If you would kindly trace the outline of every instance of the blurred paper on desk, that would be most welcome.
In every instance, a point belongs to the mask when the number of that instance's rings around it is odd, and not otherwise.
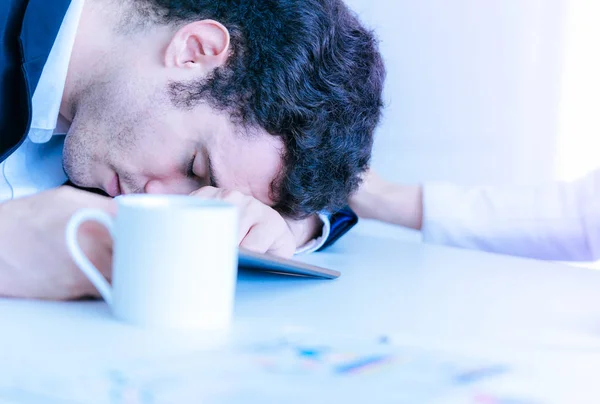
[[[218,403],[281,402],[292,403],[325,402],[431,403],[506,403],[533,404],[545,402],[527,395],[527,389],[531,387],[532,373],[515,371],[512,366],[498,361],[473,358],[421,348],[395,345],[384,338],[369,340],[306,334],[283,334],[272,339],[239,345],[235,350],[191,353],[185,356],[118,364],[99,374],[83,374],[76,380],[61,380],[59,375],[49,373],[44,375],[9,375],[11,367],[3,366],[4,373],[0,379],[0,402],[84,402],[92,404],[117,403],[158,403],[187,402]]]

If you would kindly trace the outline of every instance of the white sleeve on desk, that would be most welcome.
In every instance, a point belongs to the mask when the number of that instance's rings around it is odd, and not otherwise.
[[[573,183],[555,183],[534,187],[462,187],[449,184],[425,184],[423,194],[423,238],[425,242],[549,260],[595,261],[600,258],[600,169]]]
[[[330,220],[328,215],[324,214],[319,214],[320,219],[323,223],[323,227],[321,235],[317,238],[310,241],[306,244],[296,250],[295,255],[302,255],[311,253],[316,251],[322,247],[325,243],[330,235],[331,225]]]

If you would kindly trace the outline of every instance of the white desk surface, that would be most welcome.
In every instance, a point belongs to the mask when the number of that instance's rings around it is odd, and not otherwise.
[[[600,403],[600,282],[600,272],[554,264],[425,245],[356,233],[348,235],[330,250],[305,257],[306,261],[340,270],[343,276],[333,281],[298,278],[242,271],[237,288],[235,321],[229,339],[218,335],[191,333],[162,333],[134,328],[113,320],[104,302],[77,302],[57,303],[0,299],[0,403],[68,403],[257,402],[358,402],[524,403]],[[366,349],[384,336],[394,345],[434,349],[467,358],[480,358],[508,365],[511,373],[495,386],[474,385],[468,393],[452,401],[447,394],[437,401],[418,394],[411,395],[406,386],[397,392],[401,377],[392,369],[381,368],[369,373],[343,377],[297,371],[293,357],[288,365],[267,371],[253,350],[257,343],[275,345],[286,336],[292,339],[308,335],[310,343]],[[486,396],[485,387],[498,394],[497,398]]]

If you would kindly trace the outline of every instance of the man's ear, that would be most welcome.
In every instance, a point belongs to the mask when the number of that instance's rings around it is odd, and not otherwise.
[[[199,72],[206,74],[218,67],[224,65],[229,55],[230,43],[230,37],[228,29],[218,22],[211,20],[203,20],[188,24],[179,29],[173,36],[166,49],[164,62],[166,67],[171,67],[191,69],[200,69]]]

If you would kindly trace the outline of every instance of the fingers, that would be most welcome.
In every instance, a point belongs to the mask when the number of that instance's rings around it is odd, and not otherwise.
[[[252,197],[237,191],[227,190],[210,187],[203,187],[190,195],[208,199],[219,199],[234,205],[239,208],[238,233],[238,239],[239,245],[252,251],[270,254],[288,258],[294,254],[296,245],[294,237],[283,218],[275,210]]]
[[[240,243],[240,246],[249,250],[278,256],[286,258],[289,258],[293,256],[295,251],[295,242],[292,234],[286,229],[282,229],[278,232],[276,232],[276,228],[263,225],[255,225],[250,228],[245,236]]]
[[[221,189],[210,186],[205,186],[195,191],[190,194],[191,196],[195,196],[204,199],[221,199],[221,195],[223,190]]]
[[[306,245],[310,241],[319,237],[322,233],[323,227],[323,223],[318,215],[314,214],[304,219],[299,220],[284,218],[294,238],[296,246],[299,247]]]

